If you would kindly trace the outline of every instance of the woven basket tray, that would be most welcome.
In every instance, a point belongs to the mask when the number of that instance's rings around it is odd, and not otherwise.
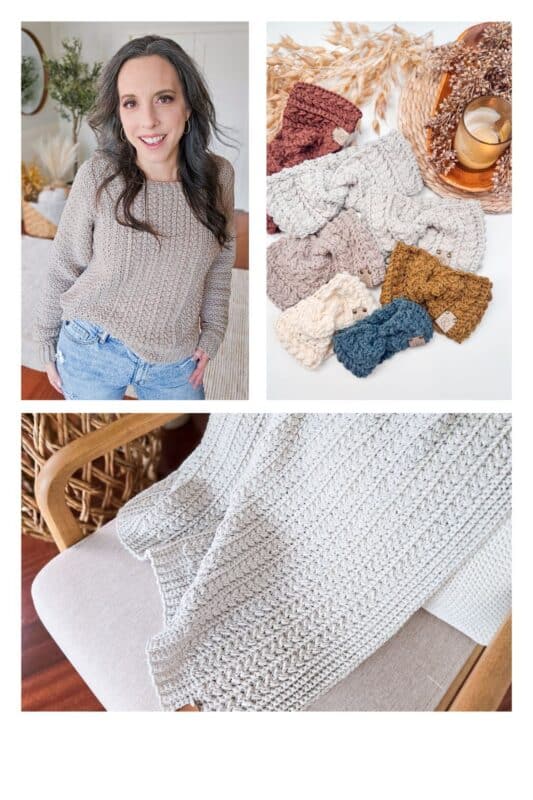
[[[24,233],[30,236],[41,238],[53,239],[56,236],[57,226],[42,215],[27,201],[22,201],[22,213],[24,228]]]
[[[511,185],[503,193],[481,192],[471,193],[451,186],[441,179],[433,167],[427,162],[427,141],[425,124],[430,117],[440,82],[440,76],[432,74],[427,66],[422,65],[409,76],[402,90],[398,111],[398,127],[412,147],[425,184],[440,196],[479,200],[485,212],[494,213],[511,212]]]
[[[156,472],[161,446],[161,430],[156,430],[110,452],[103,457],[88,463],[74,474],[66,486],[67,505],[78,518],[84,535],[88,535],[114,517],[127,500],[157,480]],[[48,541],[54,541],[41,515],[34,494],[35,480],[44,462],[67,443],[91,431],[100,429],[123,415],[117,414],[23,414],[21,418],[22,426],[22,453],[21,460],[22,482],[22,533]]]

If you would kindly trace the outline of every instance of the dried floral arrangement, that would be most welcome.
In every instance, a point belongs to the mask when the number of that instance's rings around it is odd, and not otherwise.
[[[282,116],[290,89],[298,81],[313,83],[341,94],[358,106],[373,101],[374,113],[372,127],[376,133],[380,133],[380,120],[385,120],[390,93],[394,85],[400,85],[407,74],[425,60],[433,45],[433,33],[429,32],[422,36],[415,36],[396,24],[378,32],[372,32],[368,26],[362,24],[333,22],[331,32],[323,38],[334,47],[300,45],[288,36],[283,36],[279,42],[269,44],[270,53],[267,59],[267,137],[270,142],[281,126]]]
[[[34,150],[39,160],[48,174],[49,180],[48,188],[56,188],[65,187],[67,179],[72,173],[76,162],[79,147],[78,143],[73,144],[71,140],[61,134],[57,134],[46,138],[42,136],[34,146]]]
[[[432,150],[428,159],[437,172],[447,174],[458,161],[453,146],[454,135],[465,105],[476,97],[490,94],[503,96],[510,101],[512,96],[512,38],[511,23],[493,23],[485,29],[477,46],[467,45],[461,40],[435,48],[429,55],[428,65],[433,72],[439,74],[450,73],[450,93],[441,103],[436,114],[428,120],[426,127],[432,131]],[[497,193],[508,189],[511,181],[512,158],[510,146],[496,162],[493,180],[493,191]]]
[[[44,186],[44,178],[40,169],[34,162],[27,164],[23,160],[21,168],[22,196],[25,201],[36,201],[40,192]]]

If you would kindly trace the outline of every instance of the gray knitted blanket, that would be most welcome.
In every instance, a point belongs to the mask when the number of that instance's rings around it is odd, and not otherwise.
[[[175,473],[134,498],[118,513],[118,532],[123,543],[136,557],[151,559],[159,585],[164,609],[164,630],[147,645],[148,664],[164,711],[195,703],[205,710],[300,710],[331,688],[398,631],[408,618],[492,535],[509,515],[511,501],[510,416],[501,414],[233,414],[212,416],[201,445]]]

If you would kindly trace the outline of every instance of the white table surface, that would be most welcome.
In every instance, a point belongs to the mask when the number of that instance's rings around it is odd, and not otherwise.
[[[316,370],[307,369],[286,352],[277,339],[273,325],[281,311],[267,298],[267,395],[271,400],[462,400],[511,400],[511,214],[485,214],[486,232],[486,251],[482,267],[478,274],[488,276],[493,284],[493,299],[478,327],[468,340],[459,344],[436,332],[428,345],[399,353],[377,367],[369,377],[357,379],[332,356]],[[284,34],[288,34],[300,43],[329,45],[320,39],[329,29],[329,23],[286,22],[268,24],[268,42],[275,42]],[[403,27],[418,34],[433,30],[435,45],[451,41],[474,22],[443,23],[401,22]],[[373,106],[363,106],[358,146],[377,138],[371,128]],[[386,124],[382,126],[381,136],[397,127],[396,105],[399,93],[397,91],[389,106]],[[390,23],[366,23],[374,30],[381,30]],[[266,237],[268,246],[277,239],[279,235]],[[433,193],[426,187],[423,193],[429,196]],[[379,287],[373,293],[379,300]]]

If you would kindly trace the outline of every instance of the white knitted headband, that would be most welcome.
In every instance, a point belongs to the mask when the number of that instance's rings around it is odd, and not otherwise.
[[[424,187],[413,151],[408,143],[399,132],[395,131],[361,148],[349,147],[335,153],[303,162],[297,166],[285,169],[267,178],[267,211],[282,231],[301,237],[316,232],[344,208],[358,209],[365,194],[369,189],[376,186],[408,196],[416,194]]]
[[[345,273],[339,273],[312,295],[302,300],[281,314],[276,323],[276,332],[280,341],[290,354],[310,368],[315,368],[328,356],[332,353],[332,336],[334,332],[348,326],[372,313],[379,306],[373,296],[359,278]]]
[[[447,265],[465,271],[477,271],[481,267],[485,250],[485,233],[484,212],[479,202],[474,200],[410,197],[377,188],[373,188],[367,192],[360,205],[361,218],[374,235],[383,253],[390,254],[398,241],[425,249]]]

